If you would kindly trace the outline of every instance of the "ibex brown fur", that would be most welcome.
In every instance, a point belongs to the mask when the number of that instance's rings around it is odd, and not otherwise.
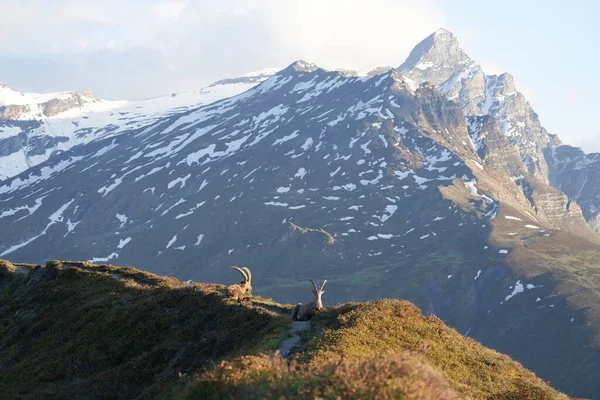
[[[321,297],[324,292],[323,288],[327,280],[324,280],[320,288],[318,288],[312,279],[311,282],[313,286],[313,291],[314,297],[313,301],[307,304],[298,304],[295,309],[293,316],[293,320],[304,321],[311,319],[315,314],[317,312],[323,309],[323,305]]]
[[[248,267],[243,267],[231,266],[231,268],[235,269],[241,273],[244,278],[244,280],[237,284],[230,285],[227,289],[227,297],[239,300],[250,296],[250,292],[252,291],[251,280],[251,273]]]

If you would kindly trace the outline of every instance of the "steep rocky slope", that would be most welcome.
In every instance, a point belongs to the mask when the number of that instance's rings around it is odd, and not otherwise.
[[[497,122],[500,132],[511,144],[517,148],[527,171],[535,177],[555,187],[582,206],[584,216],[592,228],[600,232],[598,217],[600,209],[600,183],[598,154],[586,154],[579,148],[563,145],[558,136],[548,133],[524,95],[517,90],[513,77],[507,73],[499,75],[487,75],[480,66],[461,49],[457,39],[451,32],[441,29],[422,41],[411,53],[408,58],[399,68],[412,81],[415,86],[423,82],[429,82],[435,85],[447,98],[460,104],[470,121],[476,124],[484,119],[488,123]],[[517,176],[522,174],[520,163],[510,162],[516,170],[509,171]],[[504,153],[510,148],[502,143],[495,151]]]
[[[551,184],[559,189],[577,202],[582,208],[583,214],[586,219],[595,230],[600,234],[600,153],[585,154],[581,149],[574,147],[565,145],[546,149],[546,157],[550,166],[549,176]]]
[[[268,350],[278,347],[289,322],[291,308],[261,299],[240,303],[223,299],[224,287],[210,284],[187,284],[134,269],[82,263],[52,261],[46,266],[16,265],[0,260],[0,389],[4,399],[75,398],[176,398],[197,399],[245,398],[249,399],[356,398],[457,399],[461,397],[477,399],[563,399],[567,398],[508,357],[486,348],[450,329],[434,316],[423,317],[415,306],[405,301],[390,300],[360,304],[354,303],[326,309],[313,320],[313,331],[305,333],[308,349],[295,354],[294,369]]]
[[[422,41],[410,54],[406,61],[398,69],[416,83],[429,82],[437,86],[444,95],[460,104],[467,116],[490,115],[498,122],[502,134],[507,137],[512,144],[517,146],[524,164],[533,175],[547,182],[548,168],[543,152],[548,145],[560,143],[554,135],[550,135],[541,125],[538,117],[525,97],[516,89],[513,77],[507,73],[499,75],[487,75],[480,66],[461,49],[456,37],[449,31],[440,29]]]

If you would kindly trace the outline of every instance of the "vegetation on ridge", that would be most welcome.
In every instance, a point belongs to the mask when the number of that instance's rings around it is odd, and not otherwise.
[[[434,315],[426,317],[411,302],[395,300],[381,300],[367,303],[351,303],[324,309],[311,320],[313,327],[305,336],[307,348],[296,355],[295,361],[289,365],[263,357],[245,357],[222,363],[216,368],[199,376],[188,388],[184,399],[219,398],[246,398],[250,399],[271,398],[301,399],[306,398],[363,398],[453,399],[458,398],[483,399],[566,399],[566,396],[556,391],[509,357],[487,348],[449,328]]]
[[[559,399],[566,398],[508,357],[487,348],[449,328],[434,316],[426,317],[410,302],[395,300],[347,304],[325,308],[312,319],[312,330],[303,333],[307,348],[297,352],[290,363],[271,351],[277,349],[287,330],[293,307],[254,297],[251,303],[224,299],[225,286],[204,284],[187,284],[134,269],[92,264],[51,261],[46,267],[36,266],[26,275],[6,261],[0,261],[0,391],[5,399],[70,398],[156,398],[203,399],[207,398],[280,399],[322,398],[403,399]]]
[[[247,356],[221,363],[214,369],[203,374],[188,387],[180,399],[231,399],[235,398],[252,399],[403,399],[436,400],[452,400],[460,398],[440,374],[417,357],[406,353],[373,357],[369,356],[339,362],[331,360],[312,367],[295,362],[289,363],[284,360],[267,356]]]
[[[256,354],[276,347],[287,326],[285,319],[262,308],[225,302],[218,286],[202,284],[187,285],[173,278],[165,278],[133,269],[87,264],[66,268],[59,262],[51,262],[45,267],[37,267],[26,277],[15,276],[8,284],[0,280],[0,389],[3,399],[82,398],[123,399],[165,397],[178,381],[180,373],[193,372],[217,360],[244,354]]]
[[[410,302],[395,300],[381,300],[376,302],[362,303],[350,303],[326,309],[313,320],[313,328],[317,333],[308,343],[308,347],[302,356],[313,366],[336,359],[343,360],[358,359],[367,356],[376,357],[381,354],[409,352],[417,356],[441,373],[453,389],[466,398],[483,399],[541,399],[566,398],[511,358],[488,348],[448,327],[434,315],[423,316],[420,310]]]

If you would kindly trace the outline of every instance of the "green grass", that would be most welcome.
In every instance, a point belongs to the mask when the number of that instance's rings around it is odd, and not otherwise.
[[[549,231],[551,236],[530,235],[525,240],[509,243],[506,238],[507,229],[495,225],[492,234],[492,238],[500,247],[511,248],[511,252],[506,261],[518,275],[530,278],[545,274],[552,275],[556,286],[556,293],[564,297],[572,308],[576,310],[584,310],[592,333],[592,344],[600,346],[600,291],[600,254],[597,244],[559,230]]]
[[[401,354],[405,352],[418,355],[426,363],[440,372],[454,390],[463,396],[476,399],[559,399],[567,397],[551,388],[529,371],[507,356],[489,349],[449,328],[435,316],[424,317],[418,308],[406,301],[390,300],[382,300],[377,302],[363,303],[352,303],[330,308],[319,314],[313,320],[314,338],[309,340],[307,349],[302,356],[305,361],[316,366],[336,360],[350,360],[367,356],[378,357],[387,353]]]
[[[276,356],[245,357],[223,363],[191,380],[180,398],[188,400],[199,399],[240,398],[251,399],[356,398],[379,399],[452,399],[461,397],[475,399],[568,399],[565,395],[558,392],[507,356],[491,350],[447,327],[435,316],[424,317],[414,305],[406,301],[382,300],[369,303],[350,303],[325,309],[312,320],[313,330],[302,335],[309,345],[291,364],[281,363]]]
[[[16,269],[14,265],[13,265],[9,262],[4,260],[0,260],[0,279],[8,279],[13,276],[13,275],[16,271]]]
[[[3,399],[78,398],[96,398],[111,399],[164,397],[178,384],[180,374],[191,373],[220,360],[246,354],[256,354],[276,347],[275,342],[284,337],[287,329],[287,319],[260,307],[225,300],[215,285],[196,284],[186,285],[173,278],[163,278],[131,268],[86,265],[65,269],[57,261],[38,268],[28,278],[16,276],[0,292],[0,391]],[[126,280],[115,279],[116,275]]]
[[[291,362],[282,360],[276,351],[282,340],[289,336],[289,319],[293,308],[256,295],[249,301],[238,302],[224,298],[225,287],[221,285],[180,283],[177,279],[162,277],[135,269],[80,263],[51,261],[44,267],[35,267],[29,275],[19,274],[10,263],[0,261],[0,389],[3,399],[61,399],[65,398],[140,399],[154,398],[197,399],[330,399],[347,398],[380,399],[566,399],[509,357],[491,350],[447,327],[434,316],[424,317],[412,303],[395,300],[347,304],[327,308],[312,319],[312,329],[302,334],[306,344]]]
[[[368,357],[340,362],[332,361],[313,367],[293,362],[289,364],[278,357],[260,356],[248,356],[219,364],[216,368],[201,375],[176,398],[180,400],[209,399],[355,399],[406,399],[451,400],[460,398],[450,387],[440,374],[417,357],[405,354],[389,354],[382,357]]]

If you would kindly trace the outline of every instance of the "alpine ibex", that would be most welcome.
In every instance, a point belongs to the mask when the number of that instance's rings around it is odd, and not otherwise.
[[[243,267],[231,266],[231,268],[235,269],[241,273],[244,278],[244,280],[237,284],[230,285],[227,289],[227,297],[235,299],[240,300],[246,297],[250,297],[250,292],[252,291],[251,280],[251,273],[248,267]]]
[[[323,305],[321,297],[324,292],[323,288],[327,280],[324,280],[320,288],[318,288],[313,280],[311,280],[314,290],[313,288],[314,297],[313,301],[307,304],[303,304],[299,303],[295,308],[293,316],[293,320],[304,321],[311,319],[317,311],[323,310]]]

